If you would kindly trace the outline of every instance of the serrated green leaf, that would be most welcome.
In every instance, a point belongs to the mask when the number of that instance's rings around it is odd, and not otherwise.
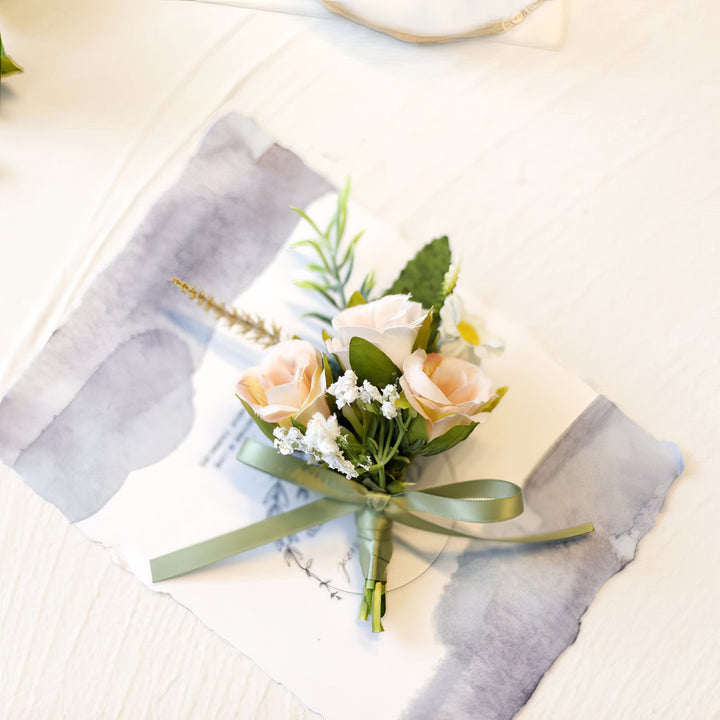
[[[351,296],[348,301],[347,307],[353,307],[359,305],[366,304],[367,302],[366,298],[358,291],[355,291]]]
[[[276,426],[272,423],[267,422],[258,416],[249,405],[248,403],[238,396],[243,406],[252,419],[267,438],[273,443],[275,438],[274,439],[273,431]]]
[[[451,254],[447,235],[432,241],[423,247],[407,264],[393,284],[384,294],[410,294],[415,301],[420,302],[425,308],[432,308],[442,291],[444,277],[450,265]]]
[[[495,409],[509,389],[506,385],[498,389],[493,397],[484,404],[477,412],[491,412]]]
[[[356,374],[360,383],[367,380],[378,388],[382,388],[389,384],[394,384],[400,376],[401,372],[385,353],[368,341],[359,337],[353,337],[350,342],[349,349],[349,360],[351,368]]]
[[[12,60],[5,52],[3,45],[1,35],[0,38],[0,77],[15,73],[23,72],[23,69]]]
[[[451,428],[442,435],[434,439],[416,454],[423,456],[432,456],[446,451],[463,441],[470,435],[478,423],[474,422],[467,425],[458,425]]]

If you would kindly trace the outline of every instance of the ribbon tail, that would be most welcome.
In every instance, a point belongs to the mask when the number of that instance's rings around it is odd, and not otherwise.
[[[595,528],[591,522],[563,529],[542,533],[522,536],[504,537],[486,537],[445,527],[414,515],[395,505],[387,508],[385,512],[394,521],[425,531],[457,537],[494,542],[521,543],[538,543],[555,541],[577,537],[593,532]]]
[[[356,504],[324,498],[295,509],[263,520],[245,527],[186,547],[155,558],[150,561],[152,581],[157,582],[182,575],[220,560],[269,543],[290,535],[324,523],[357,510]]]
[[[309,489],[336,500],[362,504],[367,491],[363,486],[325,467],[317,465],[309,465],[306,461],[292,455],[280,455],[274,447],[245,439],[237,455],[238,460],[251,467],[258,469],[275,477]]]

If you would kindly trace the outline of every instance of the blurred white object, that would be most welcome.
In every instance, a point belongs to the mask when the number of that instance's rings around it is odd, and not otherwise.
[[[378,0],[319,0],[326,8],[349,19],[398,38],[413,42],[442,42],[468,37],[496,34],[510,29],[521,22],[531,11],[544,4],[545,0],[487,0],[480,2],[469,0],[399,0],[389,3]]]
[[[564,40],[566,21],[566,0],[437,0],[395,0],[391,4],[381,0],[196,0],[204,2],[311,17],[326,18],[332,13],[372,29],[408,42],[423,43],[440,43],[467,38],[503,34],[513,29],[511,43],[550,48],[558,48]],[[532,16],[531,22],[522,22]]]

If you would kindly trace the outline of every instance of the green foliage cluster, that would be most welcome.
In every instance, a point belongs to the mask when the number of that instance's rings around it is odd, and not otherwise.
[[[447,451],[468,437],[478,423],[456,426],[429,442],[426,420],[402,397],[397,416],[391,419],[383,417],[377,404],[356,402],[337,411],[332,396],[327,395],[331,408],[343,426],[342,449],[346,458],[356,466],[371,463],[358,479],[371,489],[392,493],[400,492],[406,487],[405,471],[415,456],[431,456]],[[338,199],[335,213],[324,230],[302,210],[293,208],[315,231],[317,237],[298,241],[293,247],[312,247],[320,262],[308,265],[318,279],[298,281],[298,285],[321,295],[337,311],[368,302],[374,285],[373,273],[366,275],[360,288],[350,295],[347,287],[353,270],[355,248],[363,233],[358,233],[348,242],[344,241],[348,212],[347,204],[350,187],[349,179]],[[391,285],[382,295],[406,294],[429,311],[426,320],[419,332],[413,349],[435,351],[440,319],[440,310],[455,287],[459,266],[453,266],[448,236],[442,236],[427,243],[405,266]],[[383,351],[364,339],[356,337],[350,341],[349,364],[361,384],[366,380],[377,389],[397,384],[402,372]],[[323,355],[329,387],[344,373],[336,357]],[[502,387],[479,412],[492,412],[508,388]],[[330,325],[331,317],[322,314],[307,313]],[[259,421],[260,428],[272,439],[272,430]],[[330,337],[323,331],[323,339]]]
[[[22,68],[14,62],[12,58],[8,56],[5,52],[2,41],[2,37],[0,35],[0,78],[13,73],[23,72]]]

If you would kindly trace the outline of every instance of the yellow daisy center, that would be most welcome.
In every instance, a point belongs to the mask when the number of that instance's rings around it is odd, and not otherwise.
[[[472,345],[477,346],[480,344],[480,339],[478,333],[472,325],[464,320],[462,320],[457,324],[457,328],[463,340]]]

